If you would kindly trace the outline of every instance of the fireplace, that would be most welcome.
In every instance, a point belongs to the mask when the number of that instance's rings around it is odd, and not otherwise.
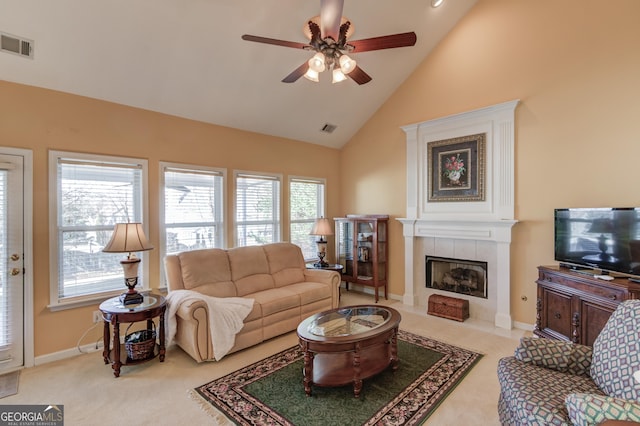
[[[425,256],[426,274],[426,287],[444,291],[452,292],[486,299],[488,290],[487,279],[487,262],[430,256]]]
[[[515,224],[515,168],[514,153],[515,149],[514,112],[519,101],[515,100],[483,108],[401,127],[406,134],[407,194],[406,217],[397,219],[403,226],[405,265],[404,271],[405,283],[403,303],[413,306],[426,306],[429,297],[434,294],[445,294],[451,289],[460,291],[458,298],[468,300],[470,318],[491,322],[498,328],[512,329],[510,259],[512,228]],[[478,134],[485,134],[485,157],[476,164],[483,165],[477,179],[484,179],[484,199],[434,199],[429,191],[438,175],[431,160],[429,147],[443,141]],[[474,264],[461,269],[462,279],[453,277],[447,278],[446,289],[442,278],[437,278],[438,272],[433,272],[428,280],[424,261],[427,257],[449,259],[443,263],[454,263],[453,270],[458,268],[456,259],[473,259],[465,262]],[[464,280],[464,269],[476,269],[476,261],[484,264],[483,272],[476,273],[484,283],[484,288]],[[451,266],[447,271],[451,276]]]

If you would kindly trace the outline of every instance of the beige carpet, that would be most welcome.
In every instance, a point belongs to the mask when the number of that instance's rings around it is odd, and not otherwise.
[[[10,373],[4,374],[0,376],[0,398],[4,398],[18,393],[18,387],[19,381],[20,371],[16,371]]]
[[[212,420],[188,395],[189,391],[207,381],[217,378],[297,344],[297,335],[293,332],[240,352],[229,355],[219,362],[198,364],[176,346],[168,349],[165,362],[161,363],[157,360],[131,367],[123,367],[120,378],[114,378],[111,367],[103,362],[101,352],[96,352],[23,370],[20,376],[20,393],[2,399],[2,404],[64,404],[65,425],[143,425],[212,424]],[[495,329],[486,323],[470,320],[462,323],[426,315],[426,309],[406,307],[399,302],[381,299],[380,303],[391,305],[402,313],[401,329],[486,354],[427,421],[427,425],[498,425],[497,405],[499,388],[496,372],[498,358],[512,354],[522,333],[518,330],[507,331]],[[342,306],[374,302],[372,296],[343,291],[341,302]]]

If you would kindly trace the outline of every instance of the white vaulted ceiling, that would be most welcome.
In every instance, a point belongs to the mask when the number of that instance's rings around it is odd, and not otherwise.
[[[350,80],[333,85],[328,72],[320,74],[320,83],[313,83],[303,78],[292,84],[281,83],[282,79],[313,55],[302,50],[243,41],[240,36],[247,34],[306,43],[302,30],[306,21],[320,12],[320,1],[279,0],[0,0],[0,31],[34,41],[34,59],[29,59],[0,51],[0,79],[89,97],[215,124],[337,148],[344,145],[423,60],[440,40],[473,5],[477,0],[446,0],[440,8],[432,9],[430,0],[344,0],[344,14],[356,26],[352,40],[412,31],[417,34],[416,46],[360,53],[351,55],[374,80],[361,86]],[[331,134],[319,131],[328,122],[338,128]]]

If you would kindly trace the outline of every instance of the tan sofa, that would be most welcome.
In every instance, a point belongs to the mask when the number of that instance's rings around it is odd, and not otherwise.
[[[289,243],[276,243],[260,246],[252,246],[229,249],[209,249],[190,251],[164,257],[169,291],[185,289],[216,297],[242,297],[254,299],[253,309],[245,319],[243,328],[236,336],[234,345],[229,353],[243,349],[273,337],[295,330],[301,321],[314,313],[338,307],[340,277],[337,272],[324,270],[306,269],[304,259],[299,247]],[[199,301],[185,301],[176,311],[177,326],[174,341],[198,362],[214,359],[206,303]]]

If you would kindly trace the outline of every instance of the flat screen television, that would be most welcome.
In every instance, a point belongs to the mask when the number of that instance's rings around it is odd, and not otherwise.
[[[554,210],[555,258],[561,265],[576,269],[584,268],[599,269],[605,274],[612,272],[622,274],[634,279],[640,278],[640,208],[566,208]]]

